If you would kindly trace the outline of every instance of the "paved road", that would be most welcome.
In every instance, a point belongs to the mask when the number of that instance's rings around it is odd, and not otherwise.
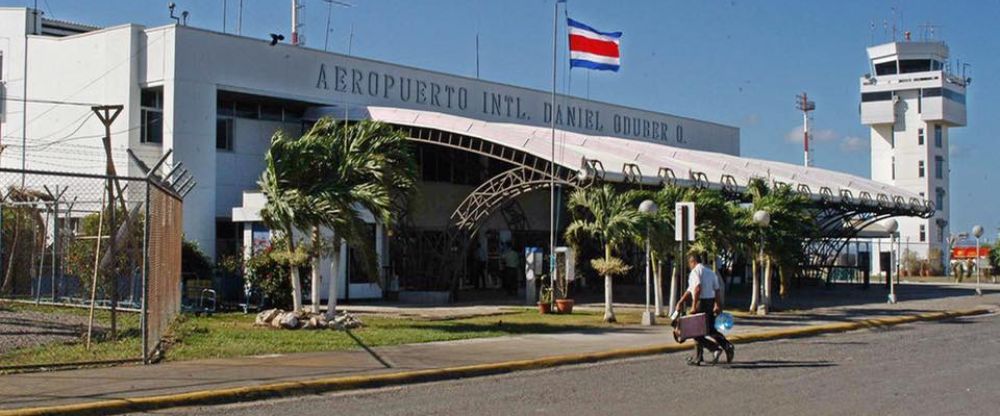
[[[164,410],[156,414],[241,415],[426,415],[461,415],[564,414],[581,415],[627,414],[648,415],[685,414],[875,415],[994,415],[1000,408],[1000,317],[991,316],[908,325],[885,329],[737,346],[737,362],[727,366],[693,368],[683,364],[684,353],[437,383],[222,406]]]

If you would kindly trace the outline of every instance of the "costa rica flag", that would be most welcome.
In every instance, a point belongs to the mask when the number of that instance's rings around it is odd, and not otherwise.
[[[568,24],[570,59],[570,68],[578,67],[595,70],[619,71],[620,66],[620,39],[623,32],[602,32],[580,22],[567,17]]]

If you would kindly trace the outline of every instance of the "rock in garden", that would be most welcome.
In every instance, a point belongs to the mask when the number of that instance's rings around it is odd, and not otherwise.
[[[342,314],[335,317],[328,325],[330,328],[338,330],[354,329],[362,326],[362,322],[355,316],[345,312]]]
[[[270,324],[277,316],[283,312],[282,310],[278,309],[270,309],[258,313],[255,320],[255,324],[265,326]]]
[[[290,329],[294,329],[298,327],[299,323],[299,319],[295,313],[285,313],[278,319],[281,328]]]
[[[305,330],[314,329],[316,328],[314,320],[310,318],[311,319],[306,319],[302,321],[302,326],[299,328]]]

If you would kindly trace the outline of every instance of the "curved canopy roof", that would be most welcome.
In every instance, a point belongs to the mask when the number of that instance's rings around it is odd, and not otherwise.
[[[584,175],[596,175],[613,182],[635,181],[647,184],[658,184],[667,179],[683,184],[692,184],[720,188],[742,188],[753,178],[761,178],[771,183],[786,183],[816,199],[827,199],[832,201],[924,212],[934,208],[918,195],[903,189],[846,173],[785,163],[675,147],[659,143],[585,134],[556,130],[555,163]],[[431,129],[474,137],[528,153],[546,160],[551,158],[551,130],[520,124],[482,121],[470,118],[434,112],[388,107],[367,106],[350,108],[320,107],[311,109],[305,117],[314,119],[326,115],[338,118],[370,119],[397,125]]]

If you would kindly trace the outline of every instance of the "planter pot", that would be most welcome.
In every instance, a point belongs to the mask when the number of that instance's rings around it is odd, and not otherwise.
[[[547,314],[551,313],[551,304],[547,303],[540,302],[536,305],[538,305],[540,315],[541,314]]]
[[[574,303],[575,303],[573,299],[558,299],[554,302],[556,302],[556,309],[558,313],[563,314],[571,314],[573,309]]]

